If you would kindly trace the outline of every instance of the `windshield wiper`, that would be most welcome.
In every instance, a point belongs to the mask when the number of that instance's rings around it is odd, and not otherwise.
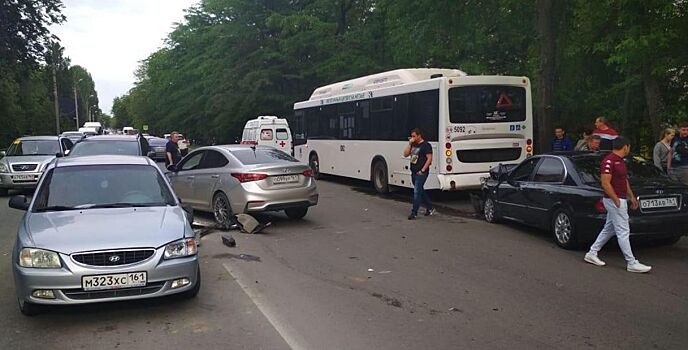
[[[36,208],[35,211],[37,212],[56,211],[78,210],[79,208],[68,206],[46,206],[48,207]]]
[[[79,206],[81,208],[86,209],[109,208],[119,208],[140,207],[151,207],[168,205],[165,203],[134,203],[120,202],[118,203],[94,204]]]

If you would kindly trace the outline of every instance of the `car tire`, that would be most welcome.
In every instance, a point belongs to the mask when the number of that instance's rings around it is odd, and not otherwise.
[[[483,216],[488,223],[498,223],[501,221],[501,217],[499,216],[499,212],[494,199],[488,196],[485,200],[483,207]]]
[[[313,175],[313,178],[317,180],[321,178],[321,175],[319,169],[319,159],[318,154],[314,153],[310,155],[309,160],[309,166],[312,171]]]
[[[233,219],[233,215],[230,202],[227,196],[222,192],[218,192],[213,198],[212,206],[213,210],[214,217],[217,224],[220,228],[226,230],[231,228],[234,223]]]
[[[385,162],[381,160],[377,160],[373,165],[372,176],[371,180],[376,191],[381,194],[385,194],[389,193],[389,178],[387,166]]]
[[[41,313],[42,309],[41,306],[36,304],[25,301],[19,300],[18,298],[18,305],[20,310],[23,315],[31,317],[31,316],[35,316]]]
[[[289,209],[285,209],[285,213],[289,218],[293,220],[297,220],[301,219],[306,216],[307,212],[308,212],[308,208],[291,208]]]
[[[195,298],[198,294],[201,288],[201,276],[200,267],[197,272],[197,281],[194,287],[191,289],[182,293],[181,296],[184,299],[191,299]]]
[[[9,190],[5,188],[0,188],[0,196],[8,196]]]
[[[573,250],[578,248],[580,244],[579,243],[571,212],[565,209],[556,209],[552,215],[551,228],[554,240],[561,247],[568,250]]]

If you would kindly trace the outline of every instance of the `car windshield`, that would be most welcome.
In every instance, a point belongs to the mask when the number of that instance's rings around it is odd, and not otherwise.
[[[140,155],[138,142],[134,140],[127,141],[123,140],[111,140],[107,141],[103,140],[97,141],[85,141],[77,143],[71,151],[70,156],[102,155]]]
[[[132,207],[175,205],[174,198],[163,178],[155,167],[148,165],[90,165],[88,166],[73,166],[56,168],[48,173],[38,192],[33,210],[37,212],[95,208]]]
[[[20,156],[43,155],[55,155],[61,152],[59,144],[57,140],[17,140],[7,149],[7,156]]]
[[[274,149],[260,149],[246,148],[248,149],[231,150],[232,153],[242,164],[247,165],[274,163],[293,163],[299,161],[284,152]]]
[[[600,186],[601,176],[600,166],[603,158],[601,157],[584,157],[573,159],[574,163],[582,181],[586,184]],[[625,159],[629,179],[651,179],[659,177],[667,177],[662,172],[649,162],[635,157],[629,157]]]

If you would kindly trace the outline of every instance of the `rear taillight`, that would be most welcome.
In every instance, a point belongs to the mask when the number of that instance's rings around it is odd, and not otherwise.
[[[595,208],[596,212],[601,213],[606,213],[606,209],[604,205],[603,200],[601,197],[600,199],[595,202]]]
[[[306,170],[302,173],[302,174],[307,177],[312,177],[313,175],[313,171],[310,169]]]
[[[255,173],[232,173],[231,175],[242,183],[262,180],[267,178],[268,176],[267,174]]]

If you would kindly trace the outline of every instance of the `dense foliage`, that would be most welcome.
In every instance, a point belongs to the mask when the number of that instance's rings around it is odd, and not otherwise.
[[[657,0],[552,1],[484,0],[462,1],[384,0],[205,0],[188,10],[185,20],[169,35],[166,46],[146,59],[139,68],[137,84],[128,94],[117,99],[113,111],[120,123],[148,124],[160,132],[179,128],[196,139],[234,140],[246,120],[261,114],[289,115],[294,102],[307,99],[315,87],[344,79],[401,67],[442,67],[459,68],[471,74],[527,75],[533,79],[536,111],[546,117],[541,125],[563,124],[572,133],[578,128],[591,124],[596,116],[606,116],[637,143],[652,144],[662,127],[687,119],[688,55],[684,39],[688,32],[688,2]]]
[[[48,30],[49,25],[64,22],[61,0],[0,0],[0,122],[0,148],[4,148],[16,137],[24,135],[54,135],[57,131],[54,98],[53,67],[58,94],[60,131],[76,129],[75,119],[74,89],[76,86],[79,102],[79,113],[82,123],[87,113],[87,105],[97,106],[97,95],[91,75],[83,67],[70,65],[70,60],[63,55],[64,50]],[[99,115],[100,111],[95,107],[95,114]]]

